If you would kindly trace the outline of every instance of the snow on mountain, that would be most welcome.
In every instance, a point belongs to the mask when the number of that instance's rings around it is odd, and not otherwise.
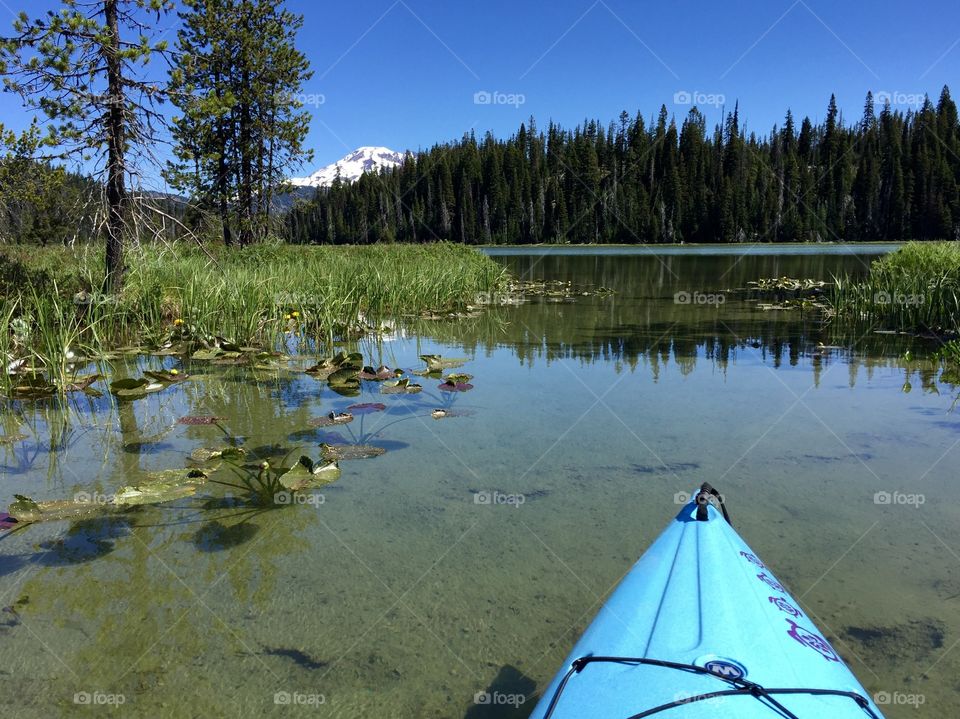
[[[404,154],[385,147],[373,147],[367,146],[358,148],[340,160],[318,170],[307,177],[297,178],[291,178],[290,183],[295,186],[302,187],[315,187],[328,186],[333,183],[339,169],[341,180],[345,182],[352,182],[358,179],[364,172],[378,171],[382,168],[394,168],[403,162]]]

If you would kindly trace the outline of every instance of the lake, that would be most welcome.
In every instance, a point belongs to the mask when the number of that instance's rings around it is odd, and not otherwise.
[[[316,358],[297,356],[281,371],[181,363],[171,357],[142,357],[113,363],[112,376],[137,376],[141,370],[178,367],[193,378],[133,403],[73,395],[68,403],[16,403],[2,418],[3,501],[21,493],[39,500],[111,493],[152,471],[181,468],[193,449],[223,445],[225,431],[256,457],[317,456],[319,442],[365,442],[388,450],[381,457],[341,462],[341,479],[312,495],[312,502],[268,510],[250,505],[210,482],[195,497],[102,518],[33,526],[0,539],[3,706],[23,717],[97,714],[118,703],[123,714],[147,716],[524,717],[614,585],[678,510],[674,498],[708,480],[725,495],[736,529],[785,583],[871,693],[886,692],[888,718],[960,715],[960,505],[952,499],[960,442],[957,388],[940,383],[921,340],[885,335],[842,337],[810,313],[763,311],[735,290],[760,277],[812,277],[865,273],[870,261],[891,246],[751,248],[492,248],[488,251],[520,278],[571,281],[576,288],[611,288],[614,293],[490,308],[475,317],[416,322],[392,334],[357,343],[369,363],[418,369],[422,353],[466,358],[473,390],[447,395],[428,377],[419,395],[382,396],[375,382],[364,382],[359,397],[343,397],[303,372]],[[315,428],[310,420],[359,402],[384,402],[387,411],[359,416],[348,426]],[[516,707],[477,705],[475,694],[494,691],[517,696]],[[177,424],[186,415],[223,416],[220,427]],[[438,406],[458,416],[431,418]]]

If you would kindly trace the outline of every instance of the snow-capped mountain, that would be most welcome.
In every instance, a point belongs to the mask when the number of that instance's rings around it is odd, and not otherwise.
[[[358,148],[340,160],[318,170],[307,177],[297,178],[291,178],[290,183],[295,186],[302,187],[317,187],[328,186],[333,183],[339,169],[341,180],[345,182],[352,182],[358,179],[363,173],[397,166],[403,162],[404,154],[385,147],[375,147],[367,146]]]

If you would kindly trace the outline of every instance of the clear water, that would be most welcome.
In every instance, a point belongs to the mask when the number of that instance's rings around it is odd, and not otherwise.
[[[348,427],[389,450],[383,457],[342,463],[342,478],[322,490],[323,503],[264,511],[216,499],[224,493],[210,484],[195,498],[99,520],[33,526],[0,539],[0,639],[2,646],[0,705],[25,717],[103,713],[101,702],[124,700],[119,713],[142,716],[523,717],[610,590],[675,512],[674,495],[708,480],[725,492],[737,528],[816,620],[870,692],[887,692],[896,701],[884,707],[889,717],[940,717],[960,714],[960,505],[954,500],[960,416],[950,411],[957,391],[902,353],[926,349],[913,341],[875,335],[823,350],[836,341],[813,317],[763,311],[729,294],[722,305],[676,304],[677,292],[715,294],[764,276],[828,277],[839,271],[863,272],[871,256],[813,251],[793,255],[707,254],[695,249],[670,255],[519,253],[499,258],[519,275],[613,287],[616,295],[494,309],[475,319],[430,324],[359,348],[374,362],[416,368],[421,352],[467,357],[475,388],[451,400],[461,416],[435,421],[428,412],[447,401],[429,380],[423,395],[380,397],[377,385],[365,382],[361,398],[343,398],[299,371],[310,359],[291,361],[291,371],[273,374],[195,365],[193,380],[119,408],[111,399],[72,399],[68,408],[23,403],[3,417],[3,434],[28,437],[1,446],[3,498],[22,492],[38,499],[70,498],[78,491],[110,493],[146,471],[181,467],[192,449],[222,441],[217,427],[174,424],[184,414],[214,414],[252,450],[312,453],[329,430],[311,429],[307,420],[359,401],[384,401],[389,409]],[[476,705],[477,691],[528,697],[520,707]],[[877,491],[923,495],[923,505],[875,503]],[[482,492],[521,496],[514,503],[478,504]],[[177,366],[173,359],[140,359],[139,367]],[[116,364],[116,376],[136,374],[136,364]]]

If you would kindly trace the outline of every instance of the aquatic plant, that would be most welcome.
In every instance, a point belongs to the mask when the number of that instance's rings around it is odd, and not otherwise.
[[[458,381],[453,378],[448,378],[438,386],[438,389],[445,392],[465,392],[473,389],[473,385],[464,381]]]
[[[409,378],[403,378],[398,380],[383,382],[380,389],[381,394],[415,394],[422,391],[422,386],[411,382]]]
[[[386,450],[378,446],[359,444],[332,444],[322,443],[320,446],[322,455],[329,461],[335,462],[342,460],[349,460],[376,457],[384,454]]]
[[[340,477],[340,470],[335,457],[329,457],[325,463],[316,463],[307,456],[300,456],[296,463],[289,467],[273,467],[266,459],[254,467],[229,465],[239,482],[229,482],[218,479],[211,479],[212,482],[244,491],[258,504],[270,506],[279,506],[291,504],[289,493],[317,487],[333,482]]]
[[[350,405],[347,410],[353,414],[360,415],[383,411],[386,409],[386,405],[379,403],[362,403]]]
[[[102,282],[100,259],[87,248],[33,248],[29,254],[3,249],[0,259],[43,281],[11,286],[0,317],[0,329],[7,329],[0,351],[8,350],[10,322],[20,316],[32,317],[41,338],[40,351],[52,368],[57,364],[56,350],[83,341],[96,353],[124,343],[161,347],[175,329],[182,338],[230,337],[238,346],[272,346],[289,338],[329,344],[339,337],[353,337],[391,325],[403,317],[466,307],[478,292],[495,292],[506,280],[505,272],[497,263],[473,249],[444,243],[419,246],[320,247],[264,246],[229,252],[185,244],[143,245],[128,253],[129,270],[123,294],[105,297],[92,290]]]
[[[847,276],[837,277],[829,297],[836,314],[836,323],[842,327],[850,326],[938,335],[955,335],[960,327],[960,242],[912,242],[872,263],[867,277],[858,280]]]
[[[348,412],[338,412],[332,411],[324,416],[310,420],[310,425],[316,427],[326,427],[347,424],[353,421],[354,416]]]
[[[420,359],[424,361],[427,365],[426,373],[435,373],[440,372],[444,369],[456,368],[469,361],[465,358],[445,358],[440,355],[429,354],[420,355]]]
[[[8,509],[9,514],[20,525],[36,522],[64,520],[95,516],[121,511],[138,505],[163,503],[192,496],[207,479],[207,473],[196,469],[175,469],[149,472],[134,485],[122,487],[111,497],[103,498],[99,495],[82,492],[67,500],[36,501],[29,497],[18,494],[13,495],[15,500]]]

